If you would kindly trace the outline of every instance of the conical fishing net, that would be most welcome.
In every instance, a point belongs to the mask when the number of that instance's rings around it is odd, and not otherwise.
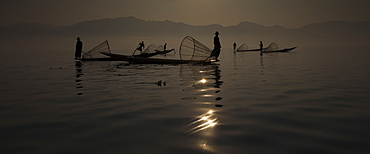
[[[164,46],[163,45],[159,45],[156,50],[160,51],[164,51]]]
[[[242,44],[239,48],[238,46],[237,51],[243,51],[248,50],[248,48],[247,44],[243,43],[245,44]]]
[[[102,52],[105,52],[110,53],[110,48],[107,40],[105,40],[105,41],[101,43],[92,49],[82,55],[83,60],[84,59],[89,59],[102,58],[106,58],[109,57],[104,55],[100,53]]]
[[[152,44],[150,44],[143,52],[142,54],[146,54],[155,53],[156,51],[155,50],[157,49],[156,45]]]
[[[265,52],[274,51],[278,50],[278,45],[274,42],[272,43],[265,49],[264,50]]]
[[[181,43],[179,52],[180,54],[180,58],[181,60],[200,61],[208,61],[212,60],[210,58],[212,50],[206,46],[201,43],[190,36],[186,36]]]

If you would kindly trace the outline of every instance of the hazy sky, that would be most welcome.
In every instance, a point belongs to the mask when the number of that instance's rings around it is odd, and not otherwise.
[[[28,23],[39,23],[61,25],[70,25],[87,20],[93,20],[105,18],[113,18],[130,16],[134,16],[140,19],[160,21],[167,20],[178,22],[182,22],[193,25],[200,25],[219,24],[224,26],[235,25],[243,21],[248,21],[263,25],[270,26],[278,24],[290,28],[297,28],[312,23],[319,23],[332,20],[359,21],[370,21],[370,0],[1,0],[0,3],[0,26],[23,22]]]

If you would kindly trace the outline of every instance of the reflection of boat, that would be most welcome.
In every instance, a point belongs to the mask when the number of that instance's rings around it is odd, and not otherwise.
[[[131,63],[150,64],[190,64],[188,63],[195,64],[210,64],[211,62],[212,61],[200,60],[190,60],[172,59],[164,59],[154,58],[135,56],[130,56],[118,54],[116,54],[105,52],[100,52],[103,54],[110,57],[113,60],[122,61],[126,61]]]

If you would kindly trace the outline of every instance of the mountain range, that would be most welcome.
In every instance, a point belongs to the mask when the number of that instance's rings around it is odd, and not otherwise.
[[[124,38],[127,40],[133,40],[136,44],[141,38],[145,39],[152,38],[181,38],[188,35],[199,38],[212,38],[215,31],[219,31],[225,42],[230,44],[234,41],[245,42],[257,42],[261,40],[270,42],[275,41],[286,42],[294,42],[303,44],[326,43],[361,43],[369,44],[370,40],[370,22],[360,21],[356,22],[346,21],[330,21],[322,23],[316,23],[307,25],[301,28],[286,28],[279,25],[271,26],[265,26],[250,22],[242,22],[236,25],[227,27],[215,24],[203,26],[195,26],[182,23],[178,23],[170,21],[147,21],[139,19],[135,17],[121,17],[121,18],[93,20],[94,21],[84,21],[73,25],[61,26],[32,23],[22,23],[5,26],[0,27],[0,39],[19,39],[42,38],[72,38],[79,36],[86,38],[94,37],[103,39],[108,38]]]

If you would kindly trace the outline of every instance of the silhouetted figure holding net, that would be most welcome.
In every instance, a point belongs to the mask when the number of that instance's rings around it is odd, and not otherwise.
[[[81,59],[81,56],[83,44],[79,37],[77,37],[76,49],[75,54],[75,59]]]
[[[235,52],[237,44],[234,42],[233,44],[233,48],[234,52]]]
[[[140,52],[141,55],[143,50],[144,50],[145,46],[144,41],[143,41],[141,42],[140,42],[138,46],[135,50],[133,54],[134,55],[136,51],[137,50],[141,51]]]
[[[260,56],[263,56],[263,44],[261,40],[259,45],[260,47]]]
[[[221,49],[221,45],[220,43],[219,36],[218,38],[219,32],[217,31],[215,32],[214,43],[214,48],[211,54],[211,57],[215,57],[215,60],[218,61],[219,61],[218,58],[220,54]]]

